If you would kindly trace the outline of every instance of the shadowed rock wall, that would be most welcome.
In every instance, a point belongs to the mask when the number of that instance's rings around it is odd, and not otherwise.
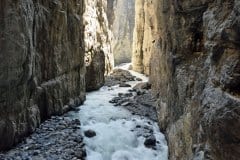
[[[158,98],[158,107],[157,105],[159,123],[162,129],[166,134],[169,143],[170,159],[210,159],[223,160],[228,159],[235,160],[240,157],[240,97],[240,75],[240,34],[239,30],[240,24],[240,1],[236,0],[213,0],[209,1],[199,0],[182,1],[178,0],[154,0],[150,1],[144,0],[139,0],[136,4],[136,19],[133,55],[133,68],[138,71],[147,73],[148,64],[145,62],[151,55],[150,64],[150,80],[155,94]]]
[[[81,104],[85,98],[85,78],[84,55],[83,26],[83,20],[82,16],[83,12],[83,0],[60,0],[56,1],[30,0],[0,0],[0,57],[1,61],[0,66],[0,150],[9,148],[14,144],[30,133],[44,120],[52,115],[59,115],[65,112],[70,108]]]

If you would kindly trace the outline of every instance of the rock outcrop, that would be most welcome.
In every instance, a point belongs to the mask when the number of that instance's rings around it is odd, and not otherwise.
[[[149,75],[150,67],[150,60],[152,51],[153,43],[154,45],[156,38],[157,40],[159,36],[158,19],[159,15],[158,14],[159,5],[156,4],[160,2],[142,0],[138,0],[135,4],[135,26],[133,36],[132,60],[133,70],[144,74]]]
[[[133,42],[132,56],[132,60],[133,70],[144,74],[149,75],[150,67],[150,60],[152,52],[152,47],[155,42],[159,37],[158,19],[160,15],[159,16],[159,11],[158,9],[162,6],[159,6],[159,2],[143,0],[137,0],[135,4],[135,24]]]
[[[84,4],[85,8],[84,16],[84,25],[85,29],[84,31],[85,53],[85,60],[87,72],[86,77],[86,91],[90,91],[98,89],[104,84],[104,73],[107,74],[113,69],[114,64],[114,60],[111,45],[112,35],[111,31],[109,27],[107,16],[107,0],[85,0]]]
[[[138,71],[148,73],[148,68],[149,56],[151,55],[150,79],[156,96],[158,97],[158,104],[157,108],[158,112],[159,123],[161,127],[165,132],[168,140],[171,160],[176,159],[210,159],[223,160],[228,159],[235,160],[240,157],[240,93],[240,34],[239,30],[240,24],[240,1],[236,0],[213,0],[209,1],[201,0],[182,1],[174,0],[154,0],[150,1],[144,0],[138,0],[136,4],[136,21],[133,52],[133,68]]]
[[[0,68],[0,150],[7,149],[27,135],[35,130],[39,123],[52,115],[58,115],[66,112],[69,108],[81,104],[85,98],[85,77],[84,54],[83,27],[82,19],[83,5],[83,0],[61,0],[55,1],[23,0],[1,0],[0,5],[0,60],[1,58]]]
[[[135,0],[108,0],[108,5],[107,12],[109,23],[110,28],[113,34],[112,46],[113,50],[115,64],[118,65],[122,63],[131,62],[132,49],[133,39],[133,32],[135,21]]]

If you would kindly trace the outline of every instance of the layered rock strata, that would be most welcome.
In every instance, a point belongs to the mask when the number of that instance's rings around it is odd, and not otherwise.
[[[85,78],[83,28],[83,0],[60,0],[56,1],[24,0],[2,0],[0,3],[0,60],[1,58],[0,68],[0,150],[7,149],[20,140],[25,136],[34,131],[37,126],[44,120],[52,115],[60,115],[73,107],[81,104],[85,98]]]

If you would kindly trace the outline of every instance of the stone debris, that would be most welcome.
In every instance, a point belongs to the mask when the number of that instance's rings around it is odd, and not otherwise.
[[[108,87],[114,86],[120,84],[125,84],[125,82],[134,81],[137,79],[136,77],[132,75],[129,71],[121,69],[114,69],[110,75],[105,78],[105,86],[110,86]]]
[[[80,123],[79,119],[72,120],[67,117],[52,117],[51,119],[47,120],[43,123],[36,130],[32,135],[25,139],[13,149],[5,153],[0,153],[0,160],[58,160],[60,159],[65,160],[75,159],[78,160],[84,160],[86,156],[86,151],[84,147],[83,138],[80,131]]]
[[[133,115],[138,115],[145,116],[151,119],[152,120],[157,121],[157,115],[155,106],[156,102],[156,98],[151,94],[151,90],[150,89],[151,85],[148,83],[140,83],[133,87],[133,89],[130,89],[128,93],[119,93],[117,97],[115,97],[111,100],[109,102],[114,104],[116,106],[122,106],[126,108],[131,111]]]

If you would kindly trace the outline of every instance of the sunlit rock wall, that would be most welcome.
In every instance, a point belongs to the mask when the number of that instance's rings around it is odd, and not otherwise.
[[[159,7],[155,4],[159,2],[144,0],[137,0],[135,3],[135,24],[133,36],[132,60],[133,70],[144,74],[149,75],[150,65],[150,61],[152,50],[152,46],[155,41],[158,37],[158,30],[157,26],[158,18],[157,10],[155,10]]]
[[[44,120],[52,115],[60,115],[73,107],[81,104],[85,97],[85,78],[84,55],[83,26],[82,22],[83,4],[83,0],[60,0],[56,1],[24,0],[1,0],[0,3],[0,99],[0,150],[9,148],[14,144],[30,133]]]
[[[123,63],[130,62],[131,62],[132,49],[133,39],[133,32],[135,21],[135,0],[108,0],[108,5],[107,12],[109,23],[110,28],[113,34],[112,46],[114,55],[114,60],[116,65]]]
[[[84,25],[85,29],[84,33],[85,51],[85,60],[87,69],[86,80],[86,87],[87,91],[95,90],[101,87],[104,83],[104,73],[107,74],[111,71],[114,65],[114,60],[111,46],[112,34],[109,28],[107,16],[106,12],[107,10],[107,0],[85,0],[84,4],[85,8],[84,16]]]

